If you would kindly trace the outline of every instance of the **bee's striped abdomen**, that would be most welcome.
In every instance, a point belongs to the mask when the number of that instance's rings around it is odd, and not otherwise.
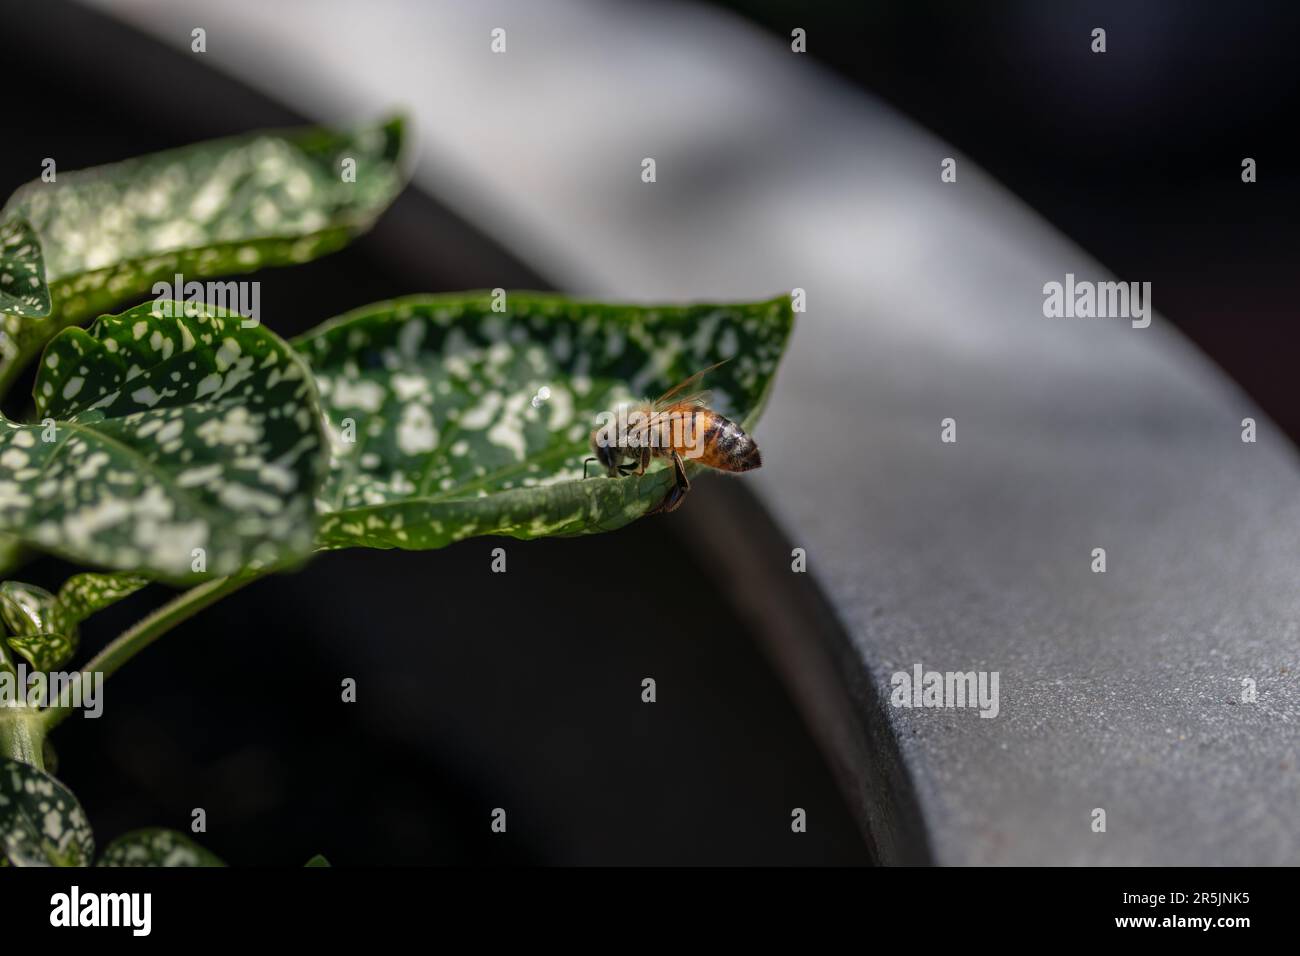
[[[749,471],[761,466],[761,457],[756,443],[739,426],[722,416],[705,409],[699,414],[708,420],[703,423],[703,453],[699,460],[703,464],[716,469],[733,472]]]

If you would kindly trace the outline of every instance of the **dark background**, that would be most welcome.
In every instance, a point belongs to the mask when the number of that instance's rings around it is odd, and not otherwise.
[[[1294,440],[1300,439],[1297,362],[1300,357],[1300,166],[1295,148],[1300,120],[1300,5],[1290,0],[1001,0],[997,2],[800,2],[796,0],[725,0],[718,4],[751,17],[785,42],[796,25],[806,30],[809,53],[956,147],[1125,281],[1151,281],[1154,306],[1219,363]],[[1249,156],[1257,161],[1257,183],[1241,183],[1241,160]],[[1107,30],[1107,53],[1091,53],[1091,32],[1096,26]]]
[[[507,542],[509,573],[489,574],[490,539],[425,554],[358,552],[324,555],[301,573],[254,584],[173,633],[109,681],[104,719],[70,721],[55,736],[63,777],[84,801],[101,842],[138,825],[187,827],[191,807],[208,810],[207,845],[233,863],[297,863],[319,850],[338,863],[571,862],[640,863],[860,863],[869,857],[830,775],[776,677],[732,607],[710,599],[710,571],[689,557],[676,531],[690,510],[607,535],[566,541]],[[812,56],[946,138],[1125,280],[1153,282],[1154,302],[1295,437],[1300,431],[1295,392],[1297,261],[1293,230],[1300,192],[1290,141],[1300,106],[1295,64],[1300,14],[1288,3],[822,3],[726,2],[782,38],[804,26]],[[0,8],[0,55],[23,89],[5,103],[6,148],[0,151],[0,195],[35,177],[46,155],[67,170],[301,118],[235,82],[81,8],[48,3]],[[490,286],[545,288],[544,280],[428,198],[409,189],[373,232],[347,251],[313,264],[261,274],[264,314],[279,333],[294,334],[359,304],[404,293]],[[155,587],[95,619],[82,637],[91,651],[167,595]],[[646,584],[666,567],[699,584],[695,607],[665,606]],[[23,572],[33,582],[56,586],[70,569],[45,558]],[[510,834],[489,834],[489,812],[508,808]],[[789,833],[792,806],[809,810],[809,834]],[[358,704],[339,703],[341,678],[358,679]],[[1108,29],[1108,53],[1088,52],[1092,27]],[[1259,183],[1240,183],[1242,157],[1259,161]],[[640,703],[642,677],[657,678],[659,703]]]

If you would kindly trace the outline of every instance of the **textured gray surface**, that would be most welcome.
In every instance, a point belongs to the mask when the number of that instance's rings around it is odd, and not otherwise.
[[[846,681],[871,680],[886,701],[893,669],[998,670],[1002,713],[989,721],[972,711],[896,710],[886,713],[916,792],[935,860],[953,863],[1300,863],[1300,575],[1300,469],[1293,448],[1219,374],[1160,321],[1141,331],[1120,320],[1044,319],[1041,286],[1066,274],[1104,279],[1101,269],[948,147],[733,19],[680,4],[366,4],[364,15],[350,3],[210,4],[100,3],[141,18],[173,44],[186,45],[191,21],[208,27],[210,56],[323,120],[409,105],[425,140],[418,181],[567,289],[628,298],[759,297],[800,285],[810,299],[759,434],[766,465],[753,481],[840,615],[845,634],[807,633],[807,641],[848,639],[860,670]],[[509,54],[488,53],[488,29],[509,29]],[[656,157],[660,181],[647,187],[637,177],[642,156]],[[958,184],[939,183],[939,160],[958,156]],[[1259,702],[1237,705],[1243,676],[1258,681]],[[1240,442],[1240,419],[1260,420],[1259,443]],[[940,419],[957,419],[957,443],[940,443]],[[1107,549],[1108,573],[1090,572],[1092,548]],[[1107,833],[1090,831],[1094,807],[1107,810]],[[832,749],[844,734],[821,728]],[[805,699],[814,718],[829,710]]]
[[[885,336],[828,323],[800,337],[788,371],[788,387],[764,423],[765,492],[795,544],[802,544],[884,699],[895,669],[996,670],[1001,674],[1001,713],[988,720],[971,711],[891,709],[890,715],[940,860],[952,862],[1069,863],[1296,863],[1300,800],[1296,655],[1300,600],[1296,577],[1300,522],[1294,456],[1268,428],[1257,446],[1239,441],[1243,403],[1203,380],[1209,374],[1144,347],[1143,332],[1067,326],[1054,333],[1070,344],[1066,363],[1026,353],[1017,322],[1046,322],[1027,308],[980,320],[1004,325],[1006,348],[995,362],[895,349]],[[853,339],[874,358],[828,374],[822,347],[853,353]],[[1070,368],[1089,336],[1111,339],[1094,370]],[[1239,704],[1242,676],[1258,681],[1259,702]],[[957,444],[940,444],[938,420],[957,419]],[[1107,549],[1107,573],[1090,572],[1091,548]],[[1090,810],[1107,810],[1107,833],[1090,832]],[[802,470],[839,476],[833,481],[800,479]]]

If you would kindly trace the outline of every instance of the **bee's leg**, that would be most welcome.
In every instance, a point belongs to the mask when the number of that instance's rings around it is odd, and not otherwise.
[[[675,488],[677,495],[672,505],[668,510],[672,511],[678,508],[691,487],[690,482],[685,470],[683,461],[678,453],[674,451],[671,456],[675,474]]]
[[[614,477],[625,476],[631,473],[631,466],[625,465],[616,465],[604,466],[602,463],[602,467],[606,467],[608,477]],[[600,461],[600,459],[592,457],[584,460],[584,480],[589,477],[588,472],[588,465],[593,461]]]
[[[634,463],[625,463],[619,466],[619,474],[623,476],[635,475],[639,476],[643,475],[651,460],[651,449],[647,447],[639,447],[627,450],[626,454],[635,459]]]
[[[608,460],[604,463],[606,467],[607,476],[611,478],[619,477],[625,475],[623,461],[625,454],[623,449],[615,447],[607,450]]]
[[[674,485],[662,502],[655,510],[667,513],[674,511],[680,506],[691,487],[680,456],[673,450],[670,455],[674,471]]]

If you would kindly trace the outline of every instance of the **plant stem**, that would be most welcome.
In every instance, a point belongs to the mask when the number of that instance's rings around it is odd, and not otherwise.
[[[0,755],[36,768],[44,770],[43,747],[46,730],[40,712],[25,706],[0,708]]]
[[[212,604],[257,579],[258,573],[252,572],[211,580],[183,593],[139,621],[108,644],[84,666],[82,672],[88,676],[100,671],[107,678],[140,651],[173,628]],[[70,687],[60,697],[58,702],[40,713],[40,718],[43,732],[47,733],[73,713]]]

